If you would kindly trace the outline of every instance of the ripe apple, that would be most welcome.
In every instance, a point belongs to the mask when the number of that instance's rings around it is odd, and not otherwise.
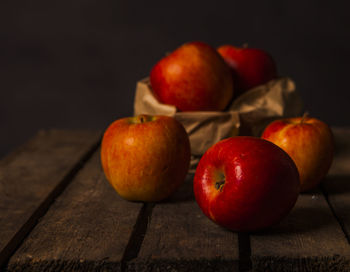
[[[299,178],[297,169],[293,161],[282,149],[270,142],[259,138],[246,136],[238,136],[222,140],[207,150],[201,159],[196,170],[194,181],[194,192],[196,200],[205,215],[218,224],[234,231],[252,231],[265,228],[279,221],[288,214],[296,202],[299,192]]]
[[[264,84],[269,81],[277,77],[277,70],[276,65],[272,57],[266,52],[260,49],[250,48],[245,47],[241,48],[230,45],[223,45],[218,48],[218,51],[224,59],[231,69],[232,76],[233,76],[235,91],[235,95],[237,96],[250,89],[256,86]]]
[[[276,144],[288,153],[294,161],[297,167],[299,172],[302,192],[307,191],[317,186],[327,173],[332,163],[334,146],[332,133],[327,124],[315,118],[303,116],[304,117],[288,118],[282,119],[273,122],[266,127],[262,135],[263,138]]]
[[[162,116],[139,115],[135,117],[123,118],[115,121],[108,127],[103,136],[101,148],[101,162],[106,177],[110,183],[122,198],[132,201],[136,201],[153,202],[163,200],[172,194],[183,182],[188,171],[190,160],[190,145],[188,136],[182,125],[172,117]]]
[[[173,105],[180,111],[219,111],[224,110],[231,100],[233,96],[233,87],[232,78],[229,68],[225,62],[215,49],[208,45],[202,42],[191,42],[183,45],[159,61],[152,69],[150,75],[151,86],[158,100],[163,103]]]

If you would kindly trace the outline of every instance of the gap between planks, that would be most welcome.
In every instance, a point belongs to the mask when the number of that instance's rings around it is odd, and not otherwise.
[[[345,224],[337,214],[336,210],[335,209],[329,199],[329,195],[324,185],[321,183],[320,187],[321,191],[324,196],[327,203],[333,215],[340,226],[349,244],[350,244],[350,237],[348,232],[345,226]]]
[[[128,271],[128,263],[133,260],[137,258],[143,242],[152,217],[152,212],[156,204],[157,203],[144,203],[142,208],[139,213],[137,220],[135,224],[130,238],[125,250],[121,263],[121,271],[123,272]],[[239,271],[245,272],[246,271],[250,271],[252,268],[251,258],[250,237],[248,233],[243,233],[238,233],[239,257]]]
[[[250,237],[249,233],[241,232],[239,232],[238,235],[239,258],[239,271],[243,272],[247,271],[251,271],[252,267],[251,256],[251,250]]]
[[[57,197],[61,196],[60,195],[70,183],[81,169],[82,169],[84,165],[92,156],[96,152],[100,145],[102,135],[99,138],[88,150],[63,178],[57,185],[40,204],[35,210],[29,218],[22,226],[16,234],[12,238],[0,253],[0,272],[4,266],[5,267],[8,261],[15,251],[20,247],[24,240],[29,234],[37,224],[41,217],[43,217]],[[10,154],[10,159],[13,156]],[[16,154],[19,152],[15,152]]]
[[[138,258],[146,234],[150,225],[152,218],[154,209],[159,203],[143,203],[143,206],[139,213],[132,232],[121,261],[121,272],[130,271],[129,263]],[[251,258],[250,238],[249,233],[243,233],[238,233],[239,268],[239,271],[251,271],[252,267]],[[133,271],[133,269],[130,270]]]
[[[152,213],[155,203],[144,203],[139,213],[130,238],[124,252],[121,262],[121,272],[127,271],[128,262],[134,259],[138,256],[140,250],[151,219]]]

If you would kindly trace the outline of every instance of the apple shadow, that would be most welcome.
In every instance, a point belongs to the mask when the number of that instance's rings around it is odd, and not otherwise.
[[[187,202],[194,201],[195,199],[193,191],[193,182],[194,174],[188,174],[184,182],[176,192],[168,198],[160,202],[159,203],[159,204],[166,203],[172,203]]]
[[[322,179],[321,186],[322,190],[328,195],[335,195],[339,194],[350,193],[350,176],[348,175],[342,175],[338,176],[327,176],[323,181]]]
[[[338,224],[336,218],[334,217],[329,209],[324,209],[321,207],[307,207],[297,206],[299,207],[294,207],[290,214],[289,214],[278,223],[268,228],[254,232],[250,232],[250,234],[255,235],[267,235],[271,236],[276,235],[284,235],[288,236],[301,234],[314,233],[324,228],[328,228],[332,224]]]

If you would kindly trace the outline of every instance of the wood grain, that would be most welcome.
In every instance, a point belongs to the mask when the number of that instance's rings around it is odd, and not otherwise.
[[[349,242],[350,242],[350,129],[333,129],[336,145],[335,157],[331,168],[329,174],[323,182],[322,187],[334,214],[338,220]]]
[[[106,180],[100,166],[99,152],[97,152],[52,206],[47,213],[26,239],[22,245],[10,260],[8,266],[8,271],[94,271],[99,270],[120,271],[123,256],[143,203],[129,202],[120,198]]]
[[[313,192],[301,194],[292,212],[281,222],[277,225],[263,232],[251,234],[251,255],[253,269],[257,271],[346,271],[350,270],[350,247],[339,224],[333,215],[322,193],[318,190]]]
[[[238,239],[236,234],[221,228],[212,222],[203,214],[194,200],[192,185],[193,176],[189,175],[185,183],[173,197],[167,201],[156,205],[153,210],[151,220],[138,257],[128,265],[128,269],[132,271],[238,271]]]
[[[35,225],[37,221],[45,212],[54,199],[64,188],[74,174],[82,166],[78,163],[88,158],[93,149],[96,149],[99,142],[100,136],[100,132],[47,130],[49,131],[41,131],[32,139],[0,162],[0,268],[9,257],[25,236]]]

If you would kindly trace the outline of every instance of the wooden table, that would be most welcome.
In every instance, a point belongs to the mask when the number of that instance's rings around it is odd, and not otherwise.
[[[0,162],[0,270],[19,271],[204,271],[350,271],[350,129],[333,128],[337,146],[336,156],[330,172],[319,188],[312,192],[301,194],[292,212],[279,224],[266,231],[257,233],[234,233],[217,226],[203,215],[194,200],[192,189],[193,176],[189,175],[183,187],[168,201],[156,204],[133,203],[121,199],[107,182],[101,169],[99,157],[99,147],[101,132],[42,130],[32,139]]]

